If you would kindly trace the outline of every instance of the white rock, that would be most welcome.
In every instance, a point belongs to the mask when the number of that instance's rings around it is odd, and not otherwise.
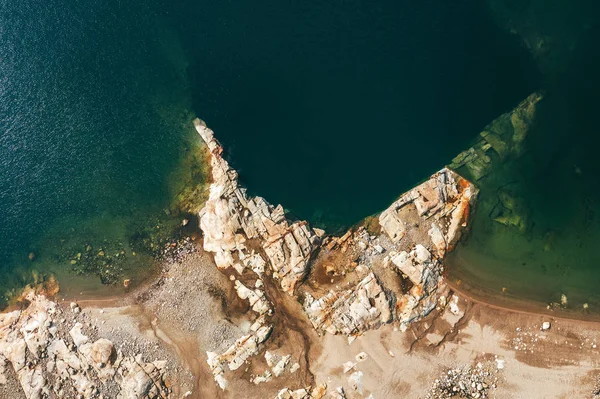
[[[332,334],[342,333],[347,335],[351,335],[371,329],[388,322],[391,318],[391,310],[389,302],[381,286],[372,272],[351,289],[337,292],[332,291],[319,299],[315,299],[309,294],[305,294],[304,309],[314,327],[328,332]]]
[[[75,345],[78,347],[88,342],[89,338],[85,335],[83,334],[81,330],[83,326],[82,324],[78,322],[74,326],[69,332],[69,333],[73,340]]]
[[[280,361],[272,368],[273,374],[277,377],[281,376],[284,372],[286,367],[291,359],[291,355],[287,355],[282,357]]]
[[[505,365],[505,361],[506,360],[497,358],[496,360],[495,358],[497,369],[499,370],[504,369]]]
[[[561,294],[561,304],[562,306],[566,306],[568,304],[568,300],[566,295],[565,294]]]
[[[363,393],[363,386],[362,381],[363,373],[360,371],[356,371],[350,375],[348,379],[351,388],[356,391],[362,395]]]
[[[330,396],[335,399],[346,399],[346,395],[344,390],[342,386],[338,386],[334,391],[330,391]]]
[[[551,323],[547,321],[542,323],[542,330],[549,330],[551,327]]]
[[[299,370],[300,368],[300,367],[299,363],[296,362],[290,366],[289,372],[292,374]]]
[[[348,361],[343,364],[343,371],[345,375],[347,373],[351,370],[356,366],[356,363],[351,361]]]

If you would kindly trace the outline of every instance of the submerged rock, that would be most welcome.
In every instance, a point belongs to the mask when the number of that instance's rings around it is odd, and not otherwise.
[[[535,116],[539,102],[543,99],[543,95],[539,93],[533,93],[523,101],[512,111],[502,115],[486,126],[472,146],[454,158],[448,168],[461,172],[466,177],[476,181],[480,180],[492,172],[495,162],[502,163],[510,159],[515,159],[524,153],[524,142],[530,130],[535,124]]]

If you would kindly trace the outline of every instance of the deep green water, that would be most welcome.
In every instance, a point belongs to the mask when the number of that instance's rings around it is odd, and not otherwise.
[[[196,3],[185,8],[185,14],[171,16],[178,21],[184,21],[179,30],[189,57],[194,109],[213,129],[226,147],[231,160],[250,190],[286,207],[302,218],[333,230],[356,222],[366,216],[382,209],[400,193],[410,188],[444,165],[469,142],[479,129],[499,114],[508,110],[540,85],[540,77],[528,53],[515,38],[496,26],[483,3],[479,1],[381,1],[375,4],[355,1],[293,2],[283,5],[240,2]]]
[[[190,137],[197,138],[189,127],[189,94],[184,60],[177,36],[169,31],[162,18],[164,8],[150,2],[109,0],[99,1],[28,0],[16,2],[2,0],[0,4],[0,256],[1,288],[21,285],[31,280],[30,268],[52,271],[63,266],[91,244],[94,254],[104,249],[132,251],[130,242],[140,227],[156,223],[169,203],[168,178],[180,159]],[[34,250],[37,258],[32,264],[27,257]],[[144,256],[133,259],[129,263],[139,264]]]
[[[358,1],[267,3],[249,2],[78,0],[0,2],[0,173],[0,264],[4,289],[31,281],[31,268],[47,271],[77,269],[69,262],[104,250],[129,274],[150,267],[151,259],[138,249],[142,242],[168,229],[180,216],[165,212],[172,202],[173,182],[184,157],[194,150],[197,139],[189,121],[195,113],[213,128],[250,190],[333,232],[383,208],[400,193],[426,178],[466,147],[483,126],[541,86],[557,94],[552,97],[558,119],[549,120],[548,136],[532,142],[534,155],[520,167],[527,171],[524,192],[543,221],[555,220],[555,231],[571,222],[570,212],[583,200],[595,204],[598,180],[594,178],[596,139],[593,117],[596,107],[594,61],[587,58],[593,47],[579,51],[571,69],[559,80],[547,83],[518,37],[501,28],[481,1],[381,1],[374,4]],[[564,177],[561,193],[569,186],[572,158],[582,170],[580,188],[573,194],[548,193],[556,172]],[[473,238],[466,245],[498,261],[512,250],[506,246],[494,253],[491,243],[474,244]],[[595,258],[591,254],[572,267],[596,275]],[[575,226],[565,230],[565,235],[589,234]],[[482,221],[481,239],[493,235]],[[567,204],[565,213],[552,208],[552,204]],[[26,257],[33,250],[37,257],[33,263]],[[595,253],[592,246],[582,249],[587,254]],[[548,276],[559,277],[549,267]]]
[[[600,106],[600,55],[597,46],[600,41],[600,27],[596,25],[588,28],[573,50],[573,56],[566,69],[555,81],[548,83],[546,97],[539,109],[538,124],[527,140],[527,152],[519,159],[508,163],[499,184],[523,200],[525,215],[530,221],[531,226],[525,234],[491,221],[489,214],[484,211],[489,203],[498,202],[497,192],[482,191],[481,205],[473,221],[473,229],[468,239],[455,251],[450,260],[451,277],[455,280],[462,280],[463,286],[480,296],[495,295],[499,301],[522,300],[541,302],[541,309],[550,302],[560,302],[561,294],[568,297],[567,311],[580,316],[590,313],[598,314],[600,307],[600,254],[598,247],[600,240],[600,179],[597,172],[600,168],[598,113]]]

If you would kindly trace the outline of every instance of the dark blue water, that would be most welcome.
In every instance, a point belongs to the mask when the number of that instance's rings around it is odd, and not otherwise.
[[[191,109],[215,130],[251,190],[285,206],[298,215],[333,229],[355,222],[385,206],[393,198],[447,163],[490,119],[514,106],[541,83],[529,53],[520,46],[518,39],[497,28],[480,1],[382,1],[375,3],[356,1],[265,3],[249,2],[84,0],[16,1],[0,0],[0,260],[7,278],[24,263],[29,265],[28,252],[36,251],[36,267],[47,267],[48,262],[68,264],[90,244],[90,255],[108,247],[131,253],[137,242],[151,235],[142,221],[162,213],[171,201],[170,181],[183,155],[189,150]],[[28,280],[20,274],[15,284]]]

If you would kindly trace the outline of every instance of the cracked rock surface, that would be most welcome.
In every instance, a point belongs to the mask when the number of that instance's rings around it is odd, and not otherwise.
[[[103,338],[92,340],[83,330],[83,325],[79,322],[67,321],[65,317],[66,309],[31,290],[23,296],[29,304],[25,309],[0,314],[0,363],[4,364],[0,370],[0,380],[6,382],[6,373],[12,371],[16,376],[25,397],[30,399],[56,397],[87,398],[168,398],[170,393],[166,383],[166,362],[158,360],[148,362],[143,360],[141,355],[127,354],[116,348],[110,340]],[[79,307],[74,305],[72,313],[78,313]],[[16,391],[14,398],[19,395]]]
[[[317,331],[354,337],[385,324],[395,322],[404,330],[409,324],[426,316],[439,304],[440,294],[446,291],[442,278],[444,256],[454,248],[468,222],[471,207],[477,195],[475,187],[452,170],[445,168],[420,185],[401,196],[377,217],[374,227],[363,224],[339,237],[329,237],[321,230],[311,228],[307,222],[289,220],[281,205],[273,206],[261,197],[252,197],[239,185],[237,173],[222,156],[223,149],[203,122],[197,118],[194,123],[210,154],[212,180],[209,198],[199,215],[205,250],[213,254],[217,267],[230,276],[237,294],[255,314],[251,331],[241,337],[223,353],[208,352],[208,362],[217,383],[224,391],[228,385],[226,375],[253,361],[257,354],[269,345],[268,338],[274,328],[270,317],[277,310],[266,286],[275,282],[280,290],[300,302],[305,315]],[[302,387],[296,391],[282,390],[278,397],[312,397],[309,388]],[[256,384],[267,382],[281,373],[275,368],[251,379]],[[352,384],[362,391],[359,374],[355,374]],[[333,390],[333,395],[344,396],[343,390]]]

